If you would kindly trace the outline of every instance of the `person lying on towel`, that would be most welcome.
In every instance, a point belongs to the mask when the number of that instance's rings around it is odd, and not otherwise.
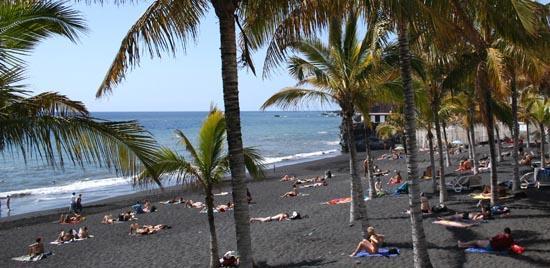
[[[371,254],[375,254],[379,252],[378,251],[379,247],[383,244],[384,240],[384,235],[378,234],[375,232],[374,227],[371,226],[367,228],[367,239],[363,239],[357,246],[355,250],[350,256],[352,257],[356,256],[359,252],[364,251],[366,251]]]
[[[159,230],[171,228],[169,226],[164,224],[152,225],[144,225],[140,227],[138,223],[134,223],[130,225],[130,230],[129,234],[131,235],[133,234],[137,234],[144,235],[157,233]]]
[[[395,175],[392,177],[390,179],[387,184],[391,185],[400,184],[402,181],[403,180],[401,175],[400,172],[400,171],[395,170]]]
[[[475,240],[466,242],[458,241],[458,248],[467,248],[472,247],[483,248],[489,251],[502,251],[509,250],[514,243],[511,232],[510,228],[506,227],[503,233],[500,233],[490,239],[484,240]]]
[[[490,208],[485,206],[481,206],[481,212],[471,212],[457,213],[457,214],[444,217],[440,217],[437,219],[441,220],[462,221],[466,221],[470,220],[479,221],[491,219],[492,217]]]
[[[298,190],[297,186],[294,183],[292,191],[287,192],[283,195],[281,196],[282,198],[287,197],[294,197],[298,196],[299,193]]]

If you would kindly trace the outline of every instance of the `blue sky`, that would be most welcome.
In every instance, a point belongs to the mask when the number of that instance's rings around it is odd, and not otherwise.
[[[28,70],[26,83],[34,92],[49,91],[57,91],[73,99],[83,101],[91,111],[195,111],[208,110],[211,103],[223,107],[218,26],[217,19],[212,12],[204,19],[200,29],[200,36],[197,43],[190,42],[185,53],[180,50],[175,59],[168,55],[160,59],[151,59],[147,56],[142,58],[141,66],[129,72],[124,82],[114,89],[113,94],[100,99],[95,98],[96,89],[102,80],[126,32],[146,8],[146,4],[136,4],[117,7],[110,5],[105,6],[74,4],[74,8],[82,12],[87,21],[89,32],[81,36],[80,42],[76,44],[62,38],[50,38],[41,43],[28,58]],[[264,51],[260,51],[254,56],[256,67],[260,72],[257,78],[252,73],[244,69],[239,72],[241,111],[257,110],[268,97],[281,88],[295,84],[282,67],[270,80],[261,80],[261,70]]]

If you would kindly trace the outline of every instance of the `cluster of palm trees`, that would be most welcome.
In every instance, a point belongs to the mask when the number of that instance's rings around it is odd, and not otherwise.
[[[519,120],[536,122],[542,142],[549,122],[549,24],[550,6],[527,0],[434,1],[370,0],[155,0],[127,33],[96,95],[102,97],[123,81],[127,72],[138,65],[143,52],[157,58],[165,53],[174,54],[177,47],[183,47],[196,38],[201,20],[211,9],[218,17],[225,115],[222,120],[216,110],[205,120],[213,129],[203,131],[211,133],[208,155],[201,148],[192,162],[187,162],[175,153],[157,147],[148,134],[134,122],[104,122],[90,118],[83,105],[51,92],[29,98],[17,85],[21,73],[18,55],[29,51],[36,42],[56,33],[74,40],[78,31],[85,30],[79,14],[58,3],[38,0],[24,1],[13,0],[0,3],[0,45],[2,80],[0,102],[0,150],[41,151],[53,162],[67,155],[75,162],[96,161],[129,173],[146,170],[142,175],[159,180],[161,174],[174,171],[203,178],[202,184],[208,189],[221,170],[230,169],[232,184],[237,245],[243,267],[252,267],[253,262],[245,179],[246,154],[242,144],[238,87],[238,64],[242,63],[256,73],[249,53],[267,45],[263,76],[268,79],[276,67],[288,62],[288,71],[298,81],[296,86],[283,89],[265,102],[263,108],[275,105],[285,108],[313,100],[336,103],[341,108],[349,148],[351,188],[350,222],[360,221],[363,232],[368,225],[362,185],[357,166],[351,118],[356,111],[367,115],[371,104],[383,102],[393,103],[401,114],[395,121],[401,121],[406,147],[412,234],[415,267],[431,267],[419,204],[416,133],[417,125],[429,129],[435,128],[441,173],[444,174],[442,131],[449,120],[459,117],[469,131],[470,140],[475,141],[473,126],[480,121],[487,129],[492,164],[491,187],[497,189],[497,153],[494,134],[495,119],[510,125],[514,140],[514,158],[517,163]],[[227,139],[228,157],[221,159],[220,143],[223,138]],[[503,116],[511,99],[511,121]],[[514,172],[514,190],[519,187],[517,165]],[[188,150],[194,151],[182,133],[182,140]],[[107,0],[79,0],[88,3],[112,2]],[[328,32],[327,44],[317,38]],[[358,29],[366,29],[363,39],[358,37]],[[446,202],[445,191],[441,191],[440,202]],[[35,13],[35,17],[25,17],[26,11]],[[224,131],[216,128],[216,124],[224,125]],[[494,190],[490,201],[497,201]],[[132,1],[112,0],[119,4]],[[444,176],[440,176],[440,185],[444,185]],[[217,266],[217,260],[211,260],[211,266]],[[518,100],[525,104],[520,108]]]

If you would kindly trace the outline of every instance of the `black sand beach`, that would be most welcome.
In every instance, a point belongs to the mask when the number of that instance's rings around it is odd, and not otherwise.
[[[251,217],[263,217],[296,210],[310,218],[293,221],[252,224],[251,229],[253,240],[254,257],[259,267],[412,267],[413,259],[410,220],[404,212],[408,205],[408,196],[386,197],[368,201],[367,206],[369,221],[381,233],[385,235],[387,246],[399,248],[402,254],[396,257],[352,258],[348,257],[360,239],[360,226],[348,227],[349,204],[329,206],[321,203],[336,198],[349,196],[348,164],[346,155],[279,168],[275,172],[268,170],[268,179],[250,183],[249,187],[255,203],[250,206]],[[207,267],[209,258],[209,235],[206,214],[200,214],[198,209],[186,208],[182,205],[162,205],[156,202],[159,212],[138,215],[140,224],[167,224],[173,227],[153,235],[138,237],[128,235],[129,223],[106,225],[100,224],[103,215],[109,213],[115,215],[126,209],[138,199],[165,200],[183,193],[170,189],[163,193],[145,192],[98,202],[85,208],[86,221],[74,227],[87,226],[95,237],[84,241],[58,246],[46,244],[46,249],[56,254],[36,263],[24,263],[12,261],[12,257],[24,255],[28,244],[41,235],[46,243],[55,240],[57,232],[70,227],[53,223],[59,216],[59,211],[49,211],[7,218],[0,220],[0,267],[25,267],[29,266],[54,267]],[[548,233],[550,220],[550,191],[528,190],[528,198],[508,200],[504,204],[512,209],[511,217],[496,219],[468,229],[447,228],[433,223],[434,217],[426,217],[424,223],[431,260],[435,267],[550,267],[550,237]],[[505,226],[510,227],[518,244],[527,248],[523,255],[497,255],[466,253],[457,247],[457,240],[484,239],[502,231]],[[334,175],[327,187],[303,189],[309,195],[295,198],[279,198],[282,194],[290,190],[291,182],[280,182],[279,178],[285,174],[306,178],[323,174],[326,169],[331,169]],[[216,215],[220,253],[236,249],[232,211]],[[477,202],[470,199],[467,191],[460,194],[449,192],[449,208],[459,211],[473,211]],[[405,172],[405,159],[395,161],[385,160],[375,163],[383,169],[399,169]],[[504,180],[511,178],[511,159],[507,158],[499,167],[499,179]],[[429,181],[423,181],[420,187],[429,193],[431,205],[437,204],[438,196],[431,194]],[[186,191],[183,198],[203,201],[202,194]],[[420,169],[425,168],[429,163],[428,152],[421,152]],[[216,197],[217,204],[229,201],[230,195]],[[224,185],[218,191],[230,191],[229,185]],[[454,165],[448,169],[455,169],[458,156],[453,156]],[[488,172],[482,176],[488,180]],[[480,148],[481,154],[487,149]]]

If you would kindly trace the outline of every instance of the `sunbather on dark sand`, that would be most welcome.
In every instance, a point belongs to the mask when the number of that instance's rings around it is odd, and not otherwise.
[[[231,202],[226,203],[228,204],[217,205],[215,209],[219,212],[225,212],[233,208],[234,206],[235,205]]]
[[[355,256],[360,252],[364,250],[368,252],[369,253],[374,254],[378,253],[378,251],[379,247],[383,244],[384,240],[384,235],[378,234],[375,231],[373,226],[367,228],[367,239],[363,239],[357,246],[355,250],[350,256],[353,257]]]
[[[138,223],[134,223],[130,225],[130,230],[129,234],[131,235],[133,234],[137,234],[144,235],[157,233],[159,230],[171,228],[167,225],[162,224],[154,225],[144,225],[140,227]]]
[[[76,214],[76,213],[72,216],[71,216],[68,214],[61,214],[59,221],[59,223],[64,224],[71,224],[80,222],[82,220],[82,216],[80,214]]]
[[[27,254],[32,257],[39,255],[44,253],[44,246],[40,237],[38,237],[37,239],[36,237],[35,243],[32,244],[28,246],[28,252]]]
[[[400,173],[400,171],[396,170],[395,171],[395,175],[392,177],[390,179],[387,184],[393,185],[396,184],[400,184],[402,181],[402,177]]]
[[[298,189],[296,185],[293,185],[293,190],[288,192],[281,196],[282,198],[287,197],[294,197],[298,196],[299,192],[298,193]]]
[[[289,214],[287,213],[281,213],[274,216],[268,217],[261,218],[263,217],[252,218],[250,219],[250,223],[259,222],[263,222],[280,221],[289,220]]]
[[[472,167],[472,163],[471,160],[461,160],[459,164],[459,168],[454,171],[471,171]]]
[[[328,183],[324,179],[320,182],[314,182],[316,183],[301,186],[300,188],[306,188],[315,187],[328,186]]]
[[[294,176],[284,175],[281,179],[280,181],[292,181],[296,179],[296,177]]]
[[[457,214],[444,217],[439,217],[438,219],[442,220],[461,221],[466,221],[470,220],[479,221],[491,219],[492,217],[490,209],[486,207],[482,207],[480,212],[471,212],[457,213]]]
[[[484,240],[475,240],[467,242],[458,241],[458,248],[466,248],[473,247],[482,248],[486,249],[490,251],[502,251],[509,250],[514,243],[511,232],[510,228],[506,227],[503,233],[500,233],[490,239]]]
[[[201,209],[205,207],[204,203],[202,202],[195,202],[192,200],[187,200],[185,203],[186,206],[190,208],[201,208]]]

